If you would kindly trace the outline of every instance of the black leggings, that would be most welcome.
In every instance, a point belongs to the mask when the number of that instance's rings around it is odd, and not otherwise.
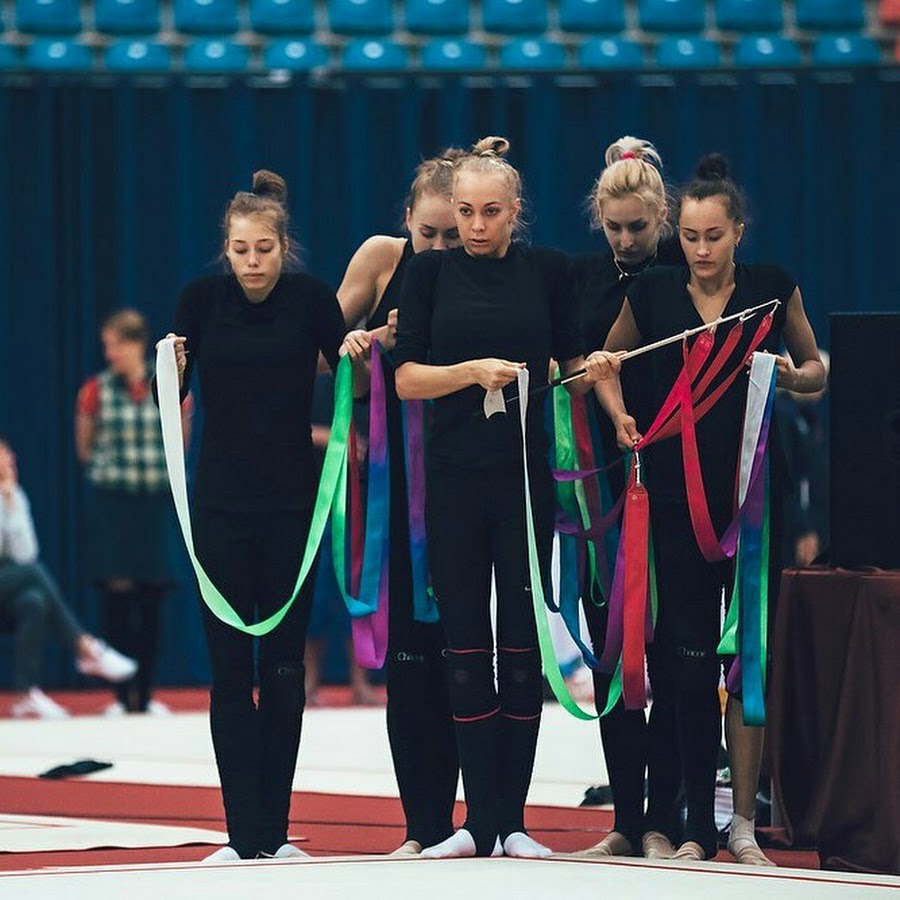
[[[521,468],[480,472],[434,464],[429,467],[426,515],[432,580],[447,638],[449,689],[467,802],[466,828],[473,834],[479,855],[490,854],[497,836],[504,840],[510,833],[524,830],[524,806],[532,773],[542,706],[541,665],[533,614],[526,545],[526,532]],[[547,585],[553,530],[553,487],[546,463],[531,466],[535,519],[543,582]],[[497,688],[494,681],[494,645],[489,611],[492,568],[497,584]]]
[[[203,604],[203,615],[210,656],[212,676],[210,717],[212,737],[222,789],[230,845],[244,858],[253,858],[259,851],[271,853],[287,840],[292,782],[296,765],[305,699],[303,656],[315,577],[314,566],[289,612],[275,629],[258,640],[258,703],[254,703],[254,638],[221,622]],[[207,574],[246,623],[264,619],[281,607],[292,592],[308,534],[312,512],[239,514],[199,509],[194,513],[194,537],[197,555]]]
[[[391,466],[392,506],[391,510],[389,644],[386,665],[387,699],[387,727],[394,768],[406,821],[406,840],[415,840],[425,847],[438,843],[453,833],[453,812],[459,773],[459,764],[447,686],[445,656],[446,642],[441,624],[416,622],[414,616],[405,475],[401,466]]]
[[[128,712],[145,712],[151,697],[153,680],[159,643],[161,606],[164,590],[156,585],[136,583],[124,589],[115,589],[107,583],[101,587],[105,610],[105,634],[110,644],[138,662],[138,670],[132,679],[115,685],[113,689],[118,701]]]
[[[651,830],[661,831],[677,842],[679,834],[677,802],[681,781],[681,771],[674,737],[675,731],[673,709],[653,702],[648,721],[643,710],[627,710],[621,697],[612,710],[599,720],[604,754],[615,811],[614,829],[625,836],[636,850],[640,848],[643,832]],[[608,605],[599,606],[585,599],[583,605],[592,643],[598,658],[606,638]],[[596,708],[599,715],[604,711],[612,675],[593,670]],[[647,811],[645,817],[644,808],[645,770],[647,783]]]

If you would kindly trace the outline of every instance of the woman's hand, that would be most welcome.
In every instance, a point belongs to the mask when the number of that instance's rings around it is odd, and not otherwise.
[[[781,355],[775,355],[775,361],[777,369],[777,374],[776,385],[786,390],[793,391],[797,389],[799,382],[799,374],[790,357]]]
[[[177,335],[172,332],[168,332],[165,337],[167,339],[173,339],[176,365],[180,388],[182,385],[187,362],[186,337]]]
[[[369,332],[361,329],[357,329],[347,333],[339,350],[339,356],[349,355],[353,363],[358,365],[366,362],[369,357],[371,345],[371,336]]]
[[[475,382],[486,390],[499,390],[516,379],[518,371],[525,368],[525,363],[515,362],[494,358],[486,358],[472,361],[472,374]]]
[[[616,431],[616,435],[618,446],[624,450],[632,450],[636,444],[641,440],[642,436],[637,430],[635,418],[626,413],[622,413],[614,418],[613,423]]]
[[[398,311],[396,308],[389,311],[386,328],[386,332],[382,340],[382,346],[388,352],[394,349],[396,345],[396,341],[398,318]]]
[[[621,368],[620,354],[601,350],[593,352],[585,358],[584,365],[586,372],[582,380],[587,384],[593,384],[598,381],[608,379],[617,375]]]

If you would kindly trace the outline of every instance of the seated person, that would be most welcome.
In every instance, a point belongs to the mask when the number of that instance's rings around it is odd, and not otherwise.
[[[18,481],[15,456],[6,441],[0,437],[0,630],[13,632],[15,638],[14,661],[14,679],[17,696],[9,711],[13,717],[63,718],[69,713],[40,689],[40,673],[45,641],[49,632],[53,632],[63,644],[71,649],[79,672],[114,682],[126,680],[135,673],[137,666],[134,660],[124,656],[86,632],[63,601],[59,588],[46,570],[37,562],[38,548],[28,500]]]

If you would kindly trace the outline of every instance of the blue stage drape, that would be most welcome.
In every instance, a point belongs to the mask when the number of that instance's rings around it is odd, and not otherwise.
[[[602,236],[590,234],[583,201],[602,166],[603,148],[625,132],[655,141],[673,186],[688,178],[699,155],[716,149],[728,156],[749,197],[752,220],[740,251],[743,259],[781,263],[798,278],[818,339],[827,344],[827,313],[838,310],[895,310],[900,293],[896,219],[900,208],[900,77],[896,68],[851,72],[630,74],[552,77],[351,78],[279,84],[264,78],[212,79],[8,76],[0,82],[0,428],[19,453],[22,482],[31,497],[45,559],[88,626],[97,627],[96,601],[81,573],[83,481],[73,453],[73,406],[78,385],[101,366],[97,327],[102,316],[125,304],[145,311],[156,335],[168,331],[180,286],[218,265],[223,207],[235,189],[249,189],[251,173],[262,166],[281,172],[289,182],[292,227],[307,267],[336,285],[353,250],[369,233],[397,231],[411,171],[421,158],[449,144],[466,145],[484,134],[505,134],[512,142],[511,160],[524,175],[532,241],[578,252],[602,246]],[[167,606],[160,678],[171,684],[203,681],[207,671],[196,605],[187,567],[184,587]],[[66,683],[68,668],[55,669],[56,683]]]

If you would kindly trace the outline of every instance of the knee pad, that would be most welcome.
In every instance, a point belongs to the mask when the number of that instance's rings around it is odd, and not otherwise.
[[[720,673],[720,659],[715,648],[692,646],[676,646],[675,651],[675,667],[677,682],[680,686],[680,693],[695,694],[706,694],[710,689],[717,690]]]
[[[451,708],[455,719],[472,719],[487,716],[497,711],[498,701],[494,683],[493,658],[489,650],[474,649],[476,650],[447,650],[447,665],[448,687]]]
[[[498,680],[501,705],[504,714],[518,718],[531,718],[540,715],[543,698],[540,655],[537,647],[524,649],[502,648],[498,651]]]
[[[260,666],[259,677],[260,702],[270,708],[290,710],[302,709],[305,704],[305,667],[302,663],[291,662],[289,663],[272,663]]]

